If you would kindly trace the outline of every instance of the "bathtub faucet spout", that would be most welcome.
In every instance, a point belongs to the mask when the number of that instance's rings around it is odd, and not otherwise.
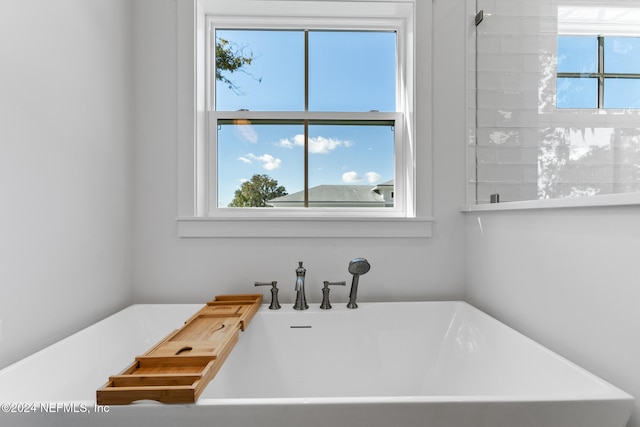
[[[305,292],[305,278],[306,270],[303,266],[303,262],[299,260],[299,266],[296,270],[296,281],[295,286],[296,296],[296,300],[293,308],[297,310],[305,310],[309,308],[309,307],[306,301]]]

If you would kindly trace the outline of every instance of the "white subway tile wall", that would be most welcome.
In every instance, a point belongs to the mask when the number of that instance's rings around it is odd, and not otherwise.
[[[491,194],[499,194],[500,202],[529,200],[640,191],[640,112],[636,110],[600,110],[556,109],[556,84],[558,0],[467,0],[469,23],[467,66],[468,108],[468,204],[490,203]],[[615,6],[638,7],[637,0],[615,0]],[[482,9],[485,18],[476,28],[473,24],[475,15]],[[573,0],[562,0],[564,7]]]

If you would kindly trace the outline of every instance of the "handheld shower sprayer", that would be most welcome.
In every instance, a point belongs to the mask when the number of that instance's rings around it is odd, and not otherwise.
[[[347,305],[348,308],[354,309],[358,307],[356,302],[357,296],[357,291],[359,279],[360,275],[366,274],[370,269],[370,265],[368,261],[364,258],[356,258],[350,261],[348,268],[349,273],[353,275],[352,283],[351,288],[349,299],[349,303]]]

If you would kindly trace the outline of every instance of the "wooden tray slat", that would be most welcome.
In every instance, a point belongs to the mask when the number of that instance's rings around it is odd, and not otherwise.
[[[228,294],[226,295],[220,295],[215,297],[212,301],[208,302],[208,304],[212,303],[233,302],[248,302],[262,304],[262,294]]]
[[[97,403],[101,405],[111,405],[128,404],[138,400],[153,400],[165,403],[194,403],[207,385],[215,376],[239,339],[239,332],[244,330],[259,308],[262,302],[262,294],[251,294],[247,295],[219,295],[187,320],[183,327],[172,332],[141,356],[136,357],[134,362],[117,375],[111,376],[106,384],[97,391]]]
[[[110,378],[113,387],[128,387],[151,386],[181,386],[190,385],[201,378],[201,375],[191,374],[183,374],[175,373],[173,374],[139,375],[134,374],[118,376],[111,376]]]

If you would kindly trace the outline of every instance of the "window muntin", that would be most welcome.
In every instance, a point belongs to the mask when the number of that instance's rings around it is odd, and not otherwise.
[[[397,62],[396,31],[297,30],[219,29],[212,25],[212,40],[233,42],[238,50],[256,56],[256,63],[266,57],[281,58],[283,50],[293,50],[285,60],[267,59],[261,65],[242,75],[233,88],[217,80],[213,94],[209,134],[214,136],[215,156],[213,161],[217,176],[210,195],[214,209],[228,207],[230,196],[243,181],[258,173],[266,173],[285,186],[288,194],[302,193],[303,204],[274,203],[267,206],[374,208],[404,209],[389,196],[395,192],[395,173],[398,163],[402,161],[401,132],[394,132],[401,116],[396,114]],[[319,186],[334,186],[326,203],[312,203]],[[367,194],[348,198],[349,189],[361,191],[356,186],[367,186]],[[374,203],[362,203],[362,197],[369,197]],[[266,81],[265,76],[269,76],[266,88],[257,88]],[[381,199],[381,188],[388,200]],[[302,68],[302,92],[299,87]],[[281,73],[277,71],[283,67],[287,69]]]
[[[556,93],[556,107],[560,109],[569,108],[577,109],[616,108],[640,108],[640,37],[571,36],[558,35],[558,43]]]

